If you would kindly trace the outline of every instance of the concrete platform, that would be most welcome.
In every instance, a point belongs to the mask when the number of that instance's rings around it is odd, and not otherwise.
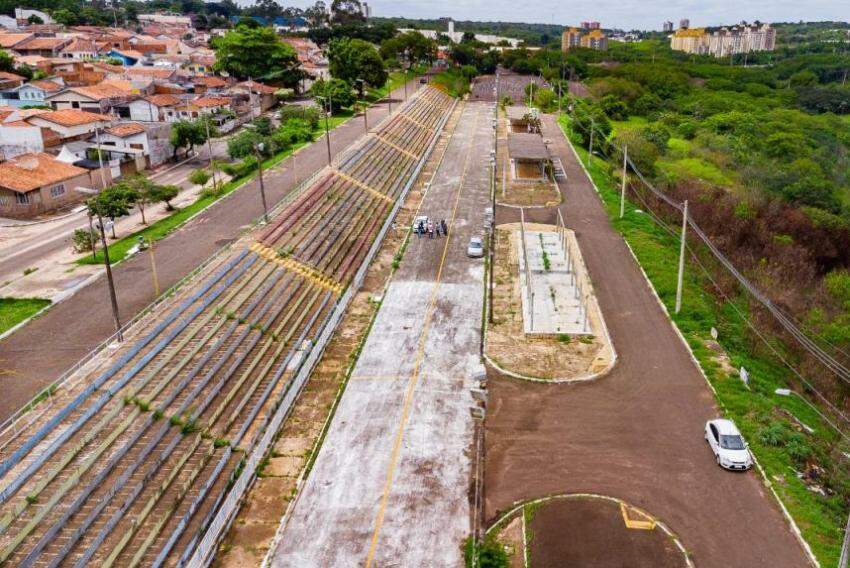
[[[481,368],[479,353],[483,299],[484,261],[465,257],[469,237],[481,234],[489,183],[486,165],[493,142],[492,104],[467,103],[419,213],[448,221],[448,238],[412,238],[402,262],[384,296],[382,304],[314,466],[287,519],[278,548],[270,555],[274,567],[426,566],[445,567],[462,565],[461,543],[470,532],[469,492],[474,424],[470,414],[472,378]]]
[[[559,334],[580,335],[593,333],[592,325],[587,308],[592,292],[579,274],[582,264],[576,257],[579,249],[570,247],[566,242],[573,235],[563,235],[559,232],[525,230],[525,258],[522,253],[522,231],[516,229],[514,236],[519,252],[519,271],[523,313],[523,326],[526,334]],[[550,263],[547,270],[545,258]]]

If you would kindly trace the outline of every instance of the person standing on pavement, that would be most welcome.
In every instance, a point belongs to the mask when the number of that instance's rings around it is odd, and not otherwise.
[[[445,219],[441,219],[440,223],[444,237],[448,235],[447,229],[447,225]]]
[[[430,220],[427,227],[427,229],[429,238],[432,239],[434,238],[434,229],[433,224]]]

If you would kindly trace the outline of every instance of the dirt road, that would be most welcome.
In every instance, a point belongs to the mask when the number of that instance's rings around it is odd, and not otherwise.
[[[597,196],[551,116],[544,117],[544,133],[563,162],[569,182],[562,185],[566,202],[560,207],[569,228],[574,228],[619,358],[612,372],[594,383],[566,386],[533,384],[504,378],[492,379],[487,426],[486,517],[491,520],[514,502],[553,493],[589,492],[613,496],[639,506],[664,521],[682,540],[698,567],[806,567],[807,559],[776,504],[756,472],[736,474],[718,468],[703,438],[704,420],[719,415],[712,393],[658,303],[625,244],[611,226]],[[540,210],[527,216],[528,220],[553,222],[554,210]],[[513,221],[513,210],[498,210],[498,223]]]

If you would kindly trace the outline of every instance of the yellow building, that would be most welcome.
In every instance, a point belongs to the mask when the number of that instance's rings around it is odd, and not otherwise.
[[[582,33],[579,29],[572,27],[562,33],[562,51],[566,52],[575,47],[579,47],[581,44]]]
[[[603,51],[607,50],[608,44],[608,38],[601,30],[595,29],[581,37],[580,44],[583,47]]]
[[[695,28],[691,29],[678,29],[671,37],[671,49],[692,54],[703,54],[708,53],[709,49],[710,37],[704,28]]]

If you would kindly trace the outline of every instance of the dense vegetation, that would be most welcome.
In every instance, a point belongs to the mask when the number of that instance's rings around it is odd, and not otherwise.
[[[570,73],[583,78],[591,97],[564,101],[574,109],[568,128],[581,149],[590,143],[587,127],[592,122],[597,130],[594,147],[611,160],[599,170],[598,184],[608,187],[609,209],[617,210],[616,175],[625,145],[633,162],[648,181],[677,201],[689,200],[691,216],[730,259],[784,312],[790,315],[825,350],[846,365],[850,351],[850,199],[848,113],[844,72],[850,62],[842,53],[804,52],[790,44],[769,66],[741,67],[722,61],[674,53],[656,41],[632,45],[614,45],[608,54],[572,51],[580,66],[541,52],[527,58],[503,56],[503,63],[559,81],[567,64]],[[826,368],[778,325],[776,319],[740,288],[730,273],[709,255],[696,248],[702,266],[692,265],[689,306],[676,319],[719,392],[721,401],[747,432],[769,472],[800,471],[806,483],[789,480],[781,491],[818,552],[831,561],[840,543],[838,527],[845,520],[850,494],[846,443],[821,424],[811,436],[795,421],[816,422],[820,419],[799,407],[790,412],[773,390],[786,385],[820,403],[820,395],[846,413],[850,406],[849,381]],[[618,223],[635,234],[630,242],[665,300],[675,293],[675,240],[656,227],[647,216]],[[707,329],[716,326],[735,367],[745,365],[756,378],[749,393],[737,382],[723,382],[713,352],[705,347]],[[678,214],[647,192],[633,177],[632,190],[640,209],[651,209],[670,224],[678,223]],[[826,403],[822,407],[846,430],[848,425]],[[806,487],[825,492],[823,499]]]

